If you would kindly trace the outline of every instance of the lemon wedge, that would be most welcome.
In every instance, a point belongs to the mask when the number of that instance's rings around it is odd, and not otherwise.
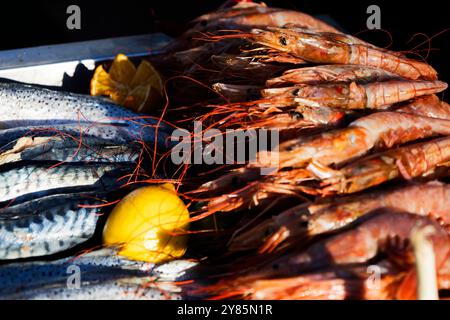
[[[131,259],[155,263],[159,263],[182,257],[187,249],[187,237],[184,233],[189,227],[189,213],[184,203],[178,196],[172,183],[163,185],[147,186],[135,190],[123,198],[112,211],[103,230],[103,241],[105,245],[119,246],[119,254]]]
[[[142,60],[137,68],[124,54],[118,54],[115,58],[108,73],[102,65],[98,66],[95,71],[90,86],[90,92],[92,96],[108,96],[115,102],[132,110],[142,113],[149,113],[156,106],[160,105],[162,100],[163,84],[161,77],[156,69],[147,60]]]

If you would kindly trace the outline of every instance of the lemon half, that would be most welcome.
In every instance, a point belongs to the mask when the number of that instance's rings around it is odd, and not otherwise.
[[[153,109],[161,104],[163,91],[163,83],[160,75],[150,62],[142,60],[137,68],[124,54],[118,54],[115,58],[108,72],[101,65],[96,68],[90,86],[90,93],[94,96],[108,96],[116,103],[135,111],[142,113],[150,113]]]
[[[103,231],[103,240],[105,245],[120,246],[119,254],[131,259],[154,263],[158,263],[182,257],[187,249],[187,236],[184,232],[189,229],[189,213],[184,203],[178,196],[172,183],[160,185],[143,187],[132,192],[122,199],[111,212]]]

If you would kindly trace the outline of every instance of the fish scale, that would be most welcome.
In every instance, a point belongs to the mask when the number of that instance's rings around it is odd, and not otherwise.
[[[0,260],[6,260],[39,256],[53,254],[73,247],[89,239],[94,234],[101,207],[94,206],[104,203],[100,200],[86,194],[69,194],[48,196],[6,208],[0,210]],[[93,207],[80,207],[80,205],[88,205]]]
[[[167,289],[167,285],[156,284],[155,287],[145,285],[152,283],[153,279],[150,277],[131,277],[129,278],[122,278],[118,280],[111,280],[94,283],[83,284],[79,290],[75,290],[70,288],[41,288],[35,291],[28,292],[28,295],[20,294],[10,296],[8,299],[23,299],[46,300],[58,299],[65,300],[182,300],[181,294],[176,292],[171,292]]]
[[[149,143],[155,141],[155,126],[159,126],[157,139],[159,147],[168,147],[167,137],[173,129],[168,125],[154,118],[135,113],[120,106],[102,99],[91,96],[51,90],[33,86],[16,83],[0,82],[0,125],[7,130],[0,134],[0,145],[2,146],[23,136],[31,130],[47,130],[51,129],[55,131],[46,134],[56,134],[56,131],[78,136],[80,135],[80,129],[87,132],[82,134],[89,135],[115,141],[127,142],[136,140],[137,138]]]
[[[38,126],[28,126],[11,128],[0,131],[0,147],[4,150],[14,145],[18,139],[28,136],[30,137],[39,136],[50,136],[50,137],[62,135],[77,138],[82,137],[82,139],[87,138],[100,138],[109,144],[113,143],[118,144],[122,144],[135,141],[140,139],[150,143],[153,142],[152,137],[153,130],[149,127],[147,131],[148,135],[143,136],[139,133],[135,133],[127,127],[112,125],[94,125],[84,123],[86,124],[59,124],[48,126],[44,125]],[[159,145],[164,146],[161,140],[158,135],[158,141]]]
[[[91,186],[98,182],[101,182],[101,178],[106,174],[112,172],[117,169],[124,169],[125,167],[118,164],[79,164],[75,165],[69,164],[61,164],[52,168],[49,164],[33,164],[11,169],[0,173],[0,201],[6,201],[14,199],[24,195],[31,194],[37,192],[63,188],[86,186]]]
[[[165,282],[177,280],[196,264],[192,261],[184,260],[173,261],[159,266],[144,262],[129,260],[118,255],[115,250],[106,248],[75,257],[70,257],[49,262],[37,261],[9,263],[0,267],[0,299],[132,299],[167,299],[166,294],[171,299],[178,299],[182,297],[179,289],[174,286],[166,287],[156,281],[155,277]],[[70,265],[79,268],[80,274],[80,288],[75,290],[67,286],[68,278],[74,273],[69,271]],[[163,289],[166,295],[162,295],[158,288]],[[155,286],[144,286],[154,282]]]
[[[11,161],[27,160],[40,161],[58,161],[81,162],[133,162],[138,157],[138,151],[136,147],[125,145],[108,145],[104,140],[98,139],[83,139],[82,144],[72,139],[53,139],[43,144],[28,148],[24,150]]]
[[[85,121],[91,122],[110,123],[124,123],[128,125],[133,126],[131,122],[124,118],[135,118],[139,115],[118,105],[106,101],[101,99],[85,95],[50,90],[28,85],[13,83],[0,83],[0,104],[2,110],[0,120],[9,127],[14,127],[33,124],[31,123],[50,124]]]
[[[132,270],[120,267],[121,260],[117,258],[112,252],[109,260],[113,261],[109,264],[106,258],[104,262],[99,263],[91,262],[85,262],[83,256],[76,259],[72,257],[54,262],[46,263],[42,262],[22,263],[16,263],[0,267],[1,291],[0,300],[3,294],[13,293],[17,287],[24,286],[30,289],[35,289],[50,283],[54,284],[59,283],[65,284],[68,276],[67,267],[73,265],[80,267],[87,281],[92,278],[97,281],[110,279],[114,277],[114,272],[119,272],[123,275],[133,275],[131,274],[145,276],[149,273],[138,269]]]

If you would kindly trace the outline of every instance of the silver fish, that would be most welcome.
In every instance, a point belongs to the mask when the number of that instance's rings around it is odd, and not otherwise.
[[[45,125],[87,122],[110,123],[122,123],[126,125],[133,125],[129,120],[139,117],[139,115],[120,106],[95,97],[90,96],[50,90],[29,85],[5,82],[0,84],[0,101],[1,111],[0,120],[6,127],[13,127],[35,125]],[[143,123],[141,119],[136,119],[137,122]]]
[[[122,277],[118,279],[108,280],[97,282],[94,281],[83,284],[79,289],[65,287],[57,288],[47,286],[37,289],[8,296],[7,299],[34,300],[128,300],[182,300],[182,296],[180,291],[177,287],[172,285],[154,283],[153,277],[138,277],[135,276],[127,278]]]
[[[72,164],[64,163],[51,168],[48,164],[33,164],[7,170],[0,173],[0,201],[6,201],[18,198],[25,195],[42,192],[51,192],[56,190],[80,187],[95,187],[98,189],[111,189],[114,185],[114,180],[123,175],[123,171],[130,168],[119,164]]]
[[[127,133],[126,128],[114,126],[92,126],[72,124],[60,124],[58,125],[52,125],[51,127],[45,126],[34,126],[18,127],[6,129],[0,131],[0,144],[1,150],[5,150],[15,144],[20,138],[27,137],[34,137],[38,136],[43,137],[56,137],[60,136],[68,138],[82,139],[86,137],[91,137],[103,139],[106,141],[113,141],[119,143],[126,143],[137,139],[138,138]]]
[[[0,155],[0,164],[10,163],[20,161],[53,161],[76,162],[133,162],[138,158],[139,154],[138,146],[134,145],[124,145],[108,144],[108,142],[102,139],[92,138],[84,138],[81,143],[77,140],[69,138],[51,137],[35,137],[34,139],[30,137],[27,141],[22,139],[10,149]]]
[[[92,237],[95,231],[97,222],[103,202],[94,195],[78,194],[63,194],[44,197],[13,206],[0,209],[0,260],[6,260],[48,255],[63,251],[84,242]]]
[[[196,265],[195,261],[179,260],[158,266],[148,263],[136,261],[132,261],[117,255],[115,249],[101,249],[76,257],[72,257],[49,262],[37,261],[7,264],[0,267],[0,299],[139,299],[178,299],[182,297],[179,288],[166,282],[179,280],[180,276],[189,273],[189,269]],[[79,288],[74,287],[71,280],[76,271],[79,271]]]
[[[76,131],[76,127],[100,127],[107,124],[111,127],[119,127],[126,131],[122,134],[124,139],[130,140],[130,136],[140,136],[142,140],[150,142],[154,140],[155,128],[158,124],[158,139],[161,135],[161,143],[166,143],[166,138],[173,128],[155,118],[145,116],[135,113],[120,106],[102,99],[85,95],[50,90],[23,84],[4,82],[0,84],[0,123],[5,128],[29,127],[34,128],[44,128],[55,127],[60,129],[69,128]]]

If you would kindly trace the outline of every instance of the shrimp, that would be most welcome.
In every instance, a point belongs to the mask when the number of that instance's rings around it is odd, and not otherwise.
[[[219,10],[218,11],[203,15],[193,21],[198,24],[190,31],[190,33],[208,30],[214,30],[225,26],[239,28],[277,26],[282,26],[291,23],[315,30],[339,33],[338,30],[322,21],[302,12],[276,8],[270,8],[263,4],[249,3],[239,3],[230,8]]]
[[[446,225],[450,225],[450,185],[435,181],[424,183],[414,184],[388,191],[379,192],[347,197],[324,205],[318,204],[309,206],[311,215],[308,219],[308,234],[314,235],[335,230],[349,224],[361,216],[373,210],[383,207],[388,207],[406,211],[419,215],[431,217],[442,222]]]
[[[255,129],[260,128],[280,130],[293,129],[331,128],[336,127],[342,123],[345,118],[346,113],[336,109],[325,107],[312,108],[305,106],[298,106],[298,107],[282,112],[276,112],[276,111],[264,113],[261,118],[248,121],[243,120],[242,124],[244,128],[251,128]],[[258,114],[257,112],[253,112],[253,116]]]
[[[450,225],[450,185],[435,181],[426,183],[409,185],[391,190],[346,197],[327,201],[321,201],[310,204],[302,204],[289,209],[276,216],[263,221],[232,239],[229,246],[229,251],[239,251],[259,248],[259,253],[270,253],[280,246],[284,242],[288,242],[292,239],[296,239],[313,236],[337,230],[351,223],[360,217],[374,210],[384,207],[388,207],[424,216],[430,216],[445,223]]]
[[[313,63],[340,64],[348,64],[363,65],[380,68],[405,78],[414,80],[418,79],[435,80],[437,77],[437,73],[431,66],[424,62],[413,60],[392,52],[375,47],[362,42],[353,37],[323,32],[314,32],[298,28],[285,28],[269,27],[264,30],[260,29],[253,29],[251,33],[241,35],[241,37],[279,51],[287,53]]]
[[[294,102],[290,98],[260,99],[254,100],[255,97],[259,98],[260,87],[251,85],[236,85],[220,83],[213,84],[214,90],[227,97],[233,103],[224,105],[220,105],[221,115],[227,120],[222,122],[219,126],[224,127],[229,127],[237,125],[239,128],[248,129],[252,128],[255,129],[261,128],[274,129],[304,129],[321,127],[325,126],[329,128],[339,125],[344,120],[345,116],[355,114],[357,111],[346,109],[341,109],[320,105],[312,106],[304,104],[298,104]],[[247,100],[252,100],[254,101],[241,102]]]
[[[277,279],[258,280],[251,283],[251,290],[247,290],[247,294],[251,292],[251,299],[264,300],[341,300],[353,299],[378,300],[394,299],[396,296],[396,288],[400,281],[402,274],[398,275],[391,275],[383,276],[374,286],[374,281],[369,276],[363,277],[352,276],[350,273],[347,277],[338,274],[318,273],[316,274]]]
[[[412,233],[420,228],[430,227],[434,231],[429,237],[434,249],[437,275],[445,279],[448,272],[447,264],[450,253],[450,237],[447,230],[430,218],[385,208],[373,213],[367,219],[355,222],[352,228],[318,242],[299,252],[291,252],[279,257],[272,258],[258,265],[254,265],[249,269],[245,269],[220,281],[216,284],[202,289],[207,292],[217,294],[216,298],[234,297],[238,296],[256,299],[283,298],[311,298],[315,297],[330,298],[335,294],[340,297],[366,298],[370,297],[379,298],[387,287],[381,287],[382,291],[369,291],[367,296],[358,291],[352,291],[368,280],[367,269],[363,267],[380,253],[386,253],[387,260],[380,261],[392,266],[398,265],[399,270],[391,270],[382,275],[381,285],[386,280],[386,285],[395,284],[387,297],[392,298],[397,296],[401,286],[405,281],[405,271],[413,269],[415,263],[410,244],[410,237]],[[415,280],[413,273],[411,278],[407,279],[410,286],[414,288]],[[445,286],[445,281],[440,281],[439,285]],[[392,282],[387,280],[393,275]],[[402,263],[397,262],[400,256]],[[383,270],[382,264],[379,270]],[[346,282],[350,287],[345,286]]]
[[[411,102],[403,106],[398,107],[394,110],[398,112],[403,112],[422,115],[428,117],[446,119],[450,120],[450,105],[445,102],[440,100],[435,94],[420,97],[415,99]]]
[[[366,108],[384,109],[397,102],[409,100],[420,95],[429,94],[445,89],[447,85],[443,82],[411,81],[402,80],[361,85],[355,83],[347,84],[308,85],[285,88],[270,88],[261,90],[263,99],[240,105],[245,111],[237,112],[225,122],[226,127],[236,123],[245,128],[271,128],[276,129],[299,128],[315,128],[319,124],[331,127],[336,126],[343,120],[347,110]],[[215,91],[223,93],[234,100],[247,100],[258,95],[258,87],[246,85],[236,85],[214,84]],[[421,113],[420,106],[411,111],[412,105],[409,109],[405,107],[398,110],[409,113]],[[437,111],[441,116],[445,110],[445,106]],[[437,102],[432,100],[421,103],[425,105]]]
[[[304,170],[294,170],[276,175],[269,175],[261,176],[261,171],[257,168],[242,167],[224,175],[215,180],[207,182],[197,189],[186,194],[207,194],[208,198],[206,199],[197,198],[198,201],[206,200],[202,208],[202,212],[192,218],[197,220],[219,211],[224,212],[257,206],[262,202],[272,199],[277,196],[281,195],[288,196],[296,196],[303,198],[299,193],[314,194],[318,194],[316,190],[308,187],[299,185],[295,186],[290,184],[299,183],[306,180],[311,179],[310,173]]]
[[[380,148],[387,148],[418,139],[439,135],[450,135],[450,120],[432,118],[398,112],[378,112],[355,120],[346,128],[325,132],[307,139],[303,137],[289,140],[280,144],[278,151],[273,151],[267,154],[260,154],[257,158],[262,160],[249,165],[257,166],[263,163],[269,163],[264,158],[268,156],[272,159],[278,159],[278,169],[289,167],[304,167],[313,162],[325,166],[347,162],[363,155],[375,147]]]
[[[213,12],[205,14],[193,20],[191,24],[192,26],[166,49],[171,52],[178,51],[198,45],[199,41],[195,38],[203,34],[225,30],[249,30],[255,27],[277,26],[280,27],[285,25],[291,23],[313,30],[333,32],[339,34],[338,30],[322,21],[302,12],[277,8],[270,8],[263,4],[249,3],[239,3],[229,8],[221,8]]]
[[[269,279],[262,278],[244,277],[232,280],[223,280],[213,285],[209,285],[204,287],[188,289],[189,295],[194,296],[199,295],[204,297],[206,295],[215,300],[220,299],[228,299],[232,298],[266,300],[302,300],[306,299],[311,300],[322,299],[333,300],[356,299],[394,299],[398,284],[403,277],[404,272],[398,272],[391,265],[378,267],[382,272],[379,280],[376,285],[365,267],[336,267],[331,270],[314,272],[314,273],[281,278]]]
[[[405,101],[425,95],[430,95],[445,90],[448,86],[445,82],[438,81],[389,80],[382,82],[374,82],[363,84],[358,84],[354,82],[349,83],[303,84],[287,87],[266,88],[259,90],[261,98],[260,100],[253,101],[253,104],[264,110],[270,109],[271,106],[279,108],[297,106],[341,108],[344,109],[385,109],[397,103]],[[258,95],[258,87],[252,87],[252,91],[248,91],[248,85],[242,85],[234,86],[228,85],[230,96],[235,96],[237,91],[240,99],[247,100]],[[219,88],[223,89],[225,85],[221,84]]]
[[[254,205],[258,206],[261,200],[267,200],[278,195],[299,197],[303,194],[315,195],[333,193],[351,193],[394,178],[388,174],[398,172],[395,177],[418,176],[426,174],[430,170],[446,163],[447,155],[438,150],[447,143],[447,138],[403,149],[388,151],[385,155],[391,157],[392,161],[401,160],[396,163],[384,163],[382,153],[379,159],[368,160],[365,169],[356,169],[334,170],[328,167],[333,164],[338,165],[343,164],[362,156],[374,148],[389,148],[395,145],[440,134],[450,136],[450,120],[417,116],[412,114],[397,112],[378,112],[356,120],[347,128],[322,133],[313,137],[292,139],[280,144],[279,151],[264,152],[257,155],[258,161],[251,162],[245,166],[206,183],[192,193],[209,195],[200,218],[218,211],[226,212]],[[402,166],[402,156],[410,157],[420,151],[429,151],[429,157],[413,159]],[[262,175],[260,169],[268,164],[279,165],[270,174]],[[305,182],[319,180],[325,182],[322,187],[307,186]],[[420,161],[422,168],[403,168],[406,166],[413,165]],[[338,182],[346,183],[348,187],[344,188]],[[212,199],[211,194],[220,194]],[[376,174],[371,174],[371,170],[375,170]],[[287,167],[291,170],[280,170]],[[384,127],[379,125],[385,123]]]
[[[355,221],[349,229],[312,245],[305,250],[298,253],[291,253],[276,259],[260,270],[260,274],[290,276],[302,272],[324,268],[335,265],[344,265],[364,263],[375,257],[378,253],[383,252],[393,255],[391,259],[401,254],[403,263],[412,266],[415,261],[405,253],[410,253],[409,239],[413,230],[429,226],[433,228],[434,232],[430,237],[433,246],[438,270],[444,266],[450,254],[450,241],[448,229],[443,227],[437,222],[427,217],[417,215],[406,212],[385,208],[373,213],[365,219]]]
[[[283,278],[249,280],[243,279],[236,283],[226,281],[194,291],[193,294],[201,292],[210,294],[212,300],[239,298],[257,300],[347,300],[351,299],[376,300],[385,300],[402,299],[402,286],[408,274],[403,271],[390,270],[378,265],[372,265],[372,267],[382,271],[378,279],[371,276],[370,267],[350,268],[341,268],[331,271],[323,271],[302,275]],[[447,275],[438,275],[438,289],[449,289],[450,285]],[[407,288],[413,291],[414,288]]]
[[[296,196],[302,193],[311,194],[352,193],[394,178],[388,175],[396,173],[395,177],[419,176],[447,161],[447,154],[440,151],[448,142],[448,138],[388,152],[366,160],[364,169],[357,164],[341,170],[334,170],[326,166],[333,164],[340,165],[362,156],[375,147],[388,149],[394,145],[439,134],[450,135],[450,120],[424,117],[398,112],[379,112],[356,120],[347,128],[326,132],[307,139],[293,139],[280,144],[280,150],[257,154],[258,161],[252,162],[241,168],[203,185],[192,193],[222,194],[208,201],[205,207],[207,211],[201,216],[220,211],[229,211],[253,204],[258,205],[260,201],[280,194]],[[260,168],[274,160],[278,156],[278,169],[266,176],[261,176]],[[324,182],[324,186],[319,189],[302,185],[303,182],[318,179]],[[414,159],[408,158],[424,151],[428,152],[424,156]],[[408,167],[416,164],[421,164],[420,168]],[[295,168],[290,170],[282,171],[281,168]],[[392,159],[390,164],[382,159]],[[387,123],[382,128],[379,123]],[[405,164],[403,157],[408,157]],[[269,157],[270,161],[264,158]]]
[[[380,48],[374,45],[362,40],[358,38],[347,34],[341,33],[323,31],[320,33],[331,39],[345,43],[351,45],[361,45],[365,46],[379,50],[392,53],[393,54],[404,57],[404,55],[398,52],[390,51],[388,49]],[[318,30],[310,30],[300,25],[294,23],[290,23],[278,28],[288,30],[288,32],[297,33],[308,32],[306,33],[318,32]]]
[[[296,85],[292,87],[278,88],[270,88],[261,90],[261,96],[265,99],[284,97],[288,98],[292,103],[310,106],[325,106],[338,108],[359,109],[384,109],[395,103],[405,101],[423,95],[436,93],[444,90],[448,87],[446,83],[438,81],[391,80],[383,82],[376,82],[365,84],[359,84],[352,82],[349,84],[343,83],[304,85]]]
[[[277,130],[331,128],[336,127],[342,123],[348,113],[338,109],[321,106],[317,107],[301,106],[290,108],[271,108],[265,109],[257,107],[251,107],[247,110],[242,112],[237,112],[224,122],[222,126],[229,127],[238,124],[240,128],[247,129],[259,129],[261,128]]]
[[[339,193],[354,193],[396,178],[402,178],[407,180],[432,173],[438,166],[447,166],[450,159],[450,137],[445,137],[427,142],[419,143],[369,156],[347,165],[341,169],[337,170],[333,170],[329,168],[323,168],[319,165],[312,163],[308,166],[309,170],[321,178],[323,187],[322,194],[327,195]]]
[[[348,82],[365,83],[389,80],[395,79],[399,79],[399,76],[395,74],[379,68],[361,65],[321,65],[311,67],[291,69],[284,72],[281,76],[267,80],[265,85],[268,87],[280,87],[301,84],[312,84],[332,82]]]

